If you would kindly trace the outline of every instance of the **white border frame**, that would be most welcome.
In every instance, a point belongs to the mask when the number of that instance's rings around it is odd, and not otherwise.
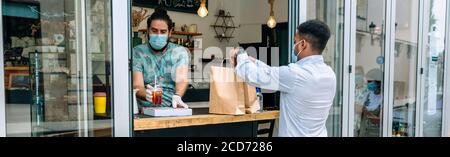
[[[3,16],[3,10],[2,12],[3,5],[1,0],[0,3],[0,15],[2,15],[0,18],[0,52],[2,52],[0,56],[0,87],[5,87],[4,84],[4,65],[3,60],[4,62],[3,56],[4,58],[3,51],[4,53],[3,40]],[[6,113],[5,90],[4,88],[0,90],[0,137],[6,137]]]
[[[129,53],[131,50],[131,23],[130,18],[131,4],[131,0],[112,0],[112,27],[113,38],[112,42],[113,50],[113,58],[112,62],[113,72],[113,88],[112,92],[113,98],[113,119],[114,137],[131,137],[133,133],[132,120],[133,120],[132,107],[130,98],[132,91],[129,85],[130,80],[129,71]]]

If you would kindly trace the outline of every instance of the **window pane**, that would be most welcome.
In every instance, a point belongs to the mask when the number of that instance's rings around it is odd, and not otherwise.
[[[111,59],[110,0],[86,0],[83,6],[83,1],[71,0],[3,0],[2,7],[6,8],[2,18],[4,22],[3,28],[5,51],[5,70],[7,121],[7,136],[112,136],[111,106],[110,95],[111,91],[110,76],[111,70],[109,64]],[[82,17],[82,7],[86,8],[86,17]]]
[[[359,137],[378,137],[382,135],[382,120],[383,109],[382,105],[384,100],[383,96],[384,92],[384,65],[385,51],[384,53],[385,41],[385,1],[365,0],[357,0],[357,17],[356,52],[355,91],[355,125],[354,136]]]
[[[423,136],[428,137],[440,137],[442,134],[443,89],[444,87],[444,56],[447,54],[444,51],[445,38],[446,18],[446,7],[448,2],[445,0],[431,0],[425,2],[425,27],[429,37],[425,37],[426,43],[426,48],[424,61],[425,63],[424,67],[425,81],[425,89],[423,105]]]
[[[415,137],[415,125],[416,103],[416,95],[417,61],[418,50],[419,14],[419,0],[397,0],[396,18],[396,30],[394,66],[394,86],[393,123],[392,137]]]

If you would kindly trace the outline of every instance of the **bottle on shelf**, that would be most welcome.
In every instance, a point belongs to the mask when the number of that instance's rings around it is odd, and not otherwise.
[[[260,106],[260,110],[258,111],[263,112],[264,110],[263,103],[264,105],[263,100],[263,96],[261,88],[256,88],[256,92],[257,96]]]

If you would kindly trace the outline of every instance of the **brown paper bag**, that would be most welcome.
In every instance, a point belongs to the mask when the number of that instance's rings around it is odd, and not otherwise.
[[[242,84],[244,84],[244,88],[245,104],[245,108],[246,114],[251,114],[256,113],[261,109],[259,101],[257,97],[256,91],[256,87],[251,86],[245,83]]]
[[[210,76],[210,101],[209,108],[210,106],[209,112],[213,114],[239,115],[245,114],[245,104],[244,85],[241,79],[236,76],[233,69],[229,68],[217,67],[211,67]]]

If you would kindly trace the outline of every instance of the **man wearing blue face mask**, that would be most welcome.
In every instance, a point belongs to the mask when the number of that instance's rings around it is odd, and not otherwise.
[[[383,102],[383,98],[381,89],[383,77],[383,72],[379,69],[372,69],[366,74],[367,84],[367,89],[364,95],[365,99],[363,106],[362,116],[359,133],[358,137],[377,137],[379,134],[379,127],[381,124],[380,118],[382,113],[382,109],[381,107]]]
[[[160,8],[156,8],[154,13],[150,17],[147,22],[148,27],[148,37],[149,43],[143,44],[138,46],[133,49],[133,61],[132,65],[133,71],[133,88],[138,90],[137,95],[139,107],[155,107],[153,100],[154,87],[157,86],[163,90],[161,107],[188,108],[188,106],[181,100],[186,91],[188,86],[188,69],[190,57],[188,51],[184,47],[168,42],[173,29],[173,24],[171,19],[166,10]]]
[[[325,23],[315,20],[311,20],[300,25],[297,29],[293,54],[294,62],[288,66],[276,67],[270,67],[264,63],[248,56],[245,51],[236,49],[231,52],[232,63],[236,68],[236,73],[248,83],[251,85],[265,89],[281,91],[280,104],[279,137],[327,137],[326,123],[336,92],[336,76],[331,67],[325,64],[322,54],[331,35],[329,27]]]

